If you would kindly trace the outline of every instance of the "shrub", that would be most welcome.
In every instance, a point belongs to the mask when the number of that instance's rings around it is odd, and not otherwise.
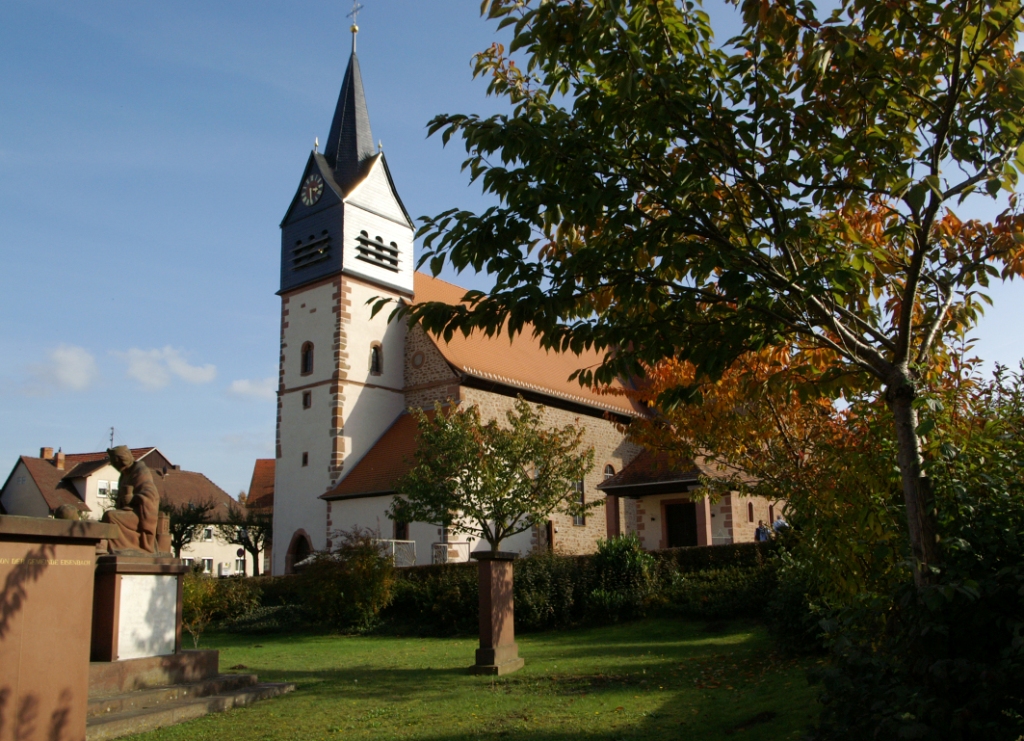
[[[371,532],[354,530],[340,535],[342,544],[334,553],[317,552],[312,562],[301,574],[299,588],[303,605],[313,620],[337,628],[367,629],[376,622],[381,612],[392,600],[395,578],[393,560],[383,553],[377,537]]]
[[[1024,732],[1024,531],[1024,377],[998,369],[994,380],[984,385],[973,378],[922,405],[922,424],[932,427],[926,440],[942,558],[928,583],[915,587],[905,567],[902,582],[866,603],[851,603],[830,626],[835,661],[822,675],[825,690],[818,738],[842,741],[865,738],[884,740],[905,738],[958,741],[1020,739]],[[881,617],[881,629],[874,629],[869,613]]]
[[[300,605],[302,601],[301,587],[302,587],[301,579],[297,575],[274,576],[265,575],[248,579],[259,587],[261,594],[260,604],[267,607],[289,605]]]
[[[477,569],[476,564],[448,564],[413,567],[399,571],[393,600],[386,615],[404,629],[420,633],[448,635],[473,631],[478,624],[478,604],[479,598]]]
[[[516,560],[514,564],[514,589],[516,630],[524,631],[566,628],[585,621],[588,609],[588,599],[595,586],[594,565],[591,556],[565,556],[543,553]]]
[[[743,617],[761,617],[775,582],[774,573],[766,567],[752,567],[732,566],[719,569],[685,573],[678,571],[660,597],[666,611],[687,617],[716,620]]]
[[[273,606],[260,606],[224,624],[224,628],[227,632],[248,634],[281,633],[307,629],[311,623],[307,613],[302,607],[295,605],[277,605]]]
[[[656,584],[656,559],[644,550],[636,533],[623,536],[599,541],[597,554],[592,557],[596,587],[589,595],[590,611],[594,620],[609,620],[614,622],[642,617],[648,601]]]
[[[208,625],[214,620],[217,613],[221,608],[221,599],[218,593],[216,580],[210,577],[194,571],[190,571],[182,576],[182,627],[192,636],[194,648],[198,649],[200,637]]]
[[[232,620],[248,613],[260,606],[262,592],[259,584],[250,579],[243,577],[231,577],[222,579],[211,579],[215,585],[214,589],[216,593],[215,602],[214,620],[219,621]]]

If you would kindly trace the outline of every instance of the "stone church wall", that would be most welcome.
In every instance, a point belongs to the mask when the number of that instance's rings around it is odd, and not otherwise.
[[[595,487],[604,479],[604,467],[610,463],[618,472],[640,452],[639,446],[629,442],[610,420],[552,407],[544,407],[542,416],[547,426],[558,427],[578,423],[584,428],[584,445],[594,447],[594,466],[584,481],[584,495],[587,502],[600,501],[601,505],[587,514],[584,525],[574,525],[572,517],[559,513],[552,514],[555,535],[554,548],[556,552],[568,554],[584,554],[596,552],[597,540],[608,538],[605,505],[605,494]],[[515,397],[464,387],[461,395],[466,403],[474,404],[479,408],[484,419],[502,418],[507,410],[514,408]],[[533,540],[535,547],[546,547],[544,533],[535,533]],[[623,533],[627,531],[623,509],[627,503],[620,500],[620,521]]]
[[[448,398],[459,398],[458,378],[433,342],[419,325],[408,329],[405,347],[406,406],[410,408],[432,408],[435,400],[443,401]]]

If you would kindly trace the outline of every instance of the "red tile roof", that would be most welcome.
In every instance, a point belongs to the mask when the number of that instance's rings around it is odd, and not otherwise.
[[[276,459],[256,459],[252,477],[246,500],[246,506],[250,509],[256,509],[268,511],[273,511]]]
[[[364,456],[333,489],[322,495],[323,499],[330,500],[377,494],[393,493],[395,483],[414,466],[418,437],[417,417],[403,412]]]
[[[51,513],[64,504],[72,504],[82,511],[89,511],[88,507],[81,499],[72,483],[65,480],[66,469],[58,469],[53,460],[27,456],[20,456],[20,460],[24,465],[39,490]]]
[[[557,353],[544,349],[537,338],[532,336],[530,328],[526,327],[524,332],[510,340],[506,334],[490,336],[478,331],[466,337],[458,331],[447,344],[440,336],[432,338],[447,362],[469,376],[523,390],[541,393],[604,410],[635,416],[642,412],[625,396],[603,394],[568,379],[577,370],[591,368],[595,369],[603,363],[603,355],[593,350],[577,355],[570,353]],[[417,271],[414,276],[414,300],[418,303],[431,301],[458,304],[466,293],[465,289]],[[617,381],[611,388],[622,388]]]
[[[70,454],[65,454],[65,469],[69,470],[79,464],[100,462],[101,464],[105,464],[107,457],[107,453],[103,451],[90,453]],[[141,448],[130,449],[132,455],[135,460],[139,460],[156,449],[155,447],[145,447]]]
[[[618,473],[598,484],[597,488],[615,495],[616,490],[660,484],[688,484],[697,483],[701,476],[727,479],[735,477],[748,483],[753,483],[754,479],[744,472],[721,465],[708,463],[701,455],[696,459],[675,460],[667,451],[652,451],[645,449]]]
[[[216,506],[210,516],[210,521],[217,521],[226,516],[231,507],[240,507],[239,503],[205,476],[201,473],[171,469],[152,470],[154,481],[161,495],[161,502],[179,506],[191,503],[211,502]]]
[[[597,488],[601,490],[610,490],[641,485],[668,483],[692,483],[697,481],[703,471],[691,460],[673,464],[667,452],[653,452],[645,449],[618,473],[598,484]]]

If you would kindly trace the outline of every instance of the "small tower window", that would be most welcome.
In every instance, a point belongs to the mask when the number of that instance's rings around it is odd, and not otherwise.
[[[606,480],[612,478],[615,474],[615,469],[611,464],[607,464],[604,469],[604,479]]]
[[[753,503],[748,503],[748,522],[753,523],[754,521],[754,507]]]
[[[303,409],[307,409],[311,408],[312,402],[311,395],[311,391],[305,391],[302,395],[302,405]]]
[[[303,467],[308,466],[308,452],[304,452],[303,451],[301,461],[302,459],[302,464],[301,464]]]
[[[372,375],[381,375],[383,371],[383,367],[382,348],[380,344],[375,342],[371,346],[369,362],[369,370]]]
[[[313,370],[314,350],[313,344],[311,342],[307,342],[302,345],[301,352],[301,375],[307,375],[311,374]]]

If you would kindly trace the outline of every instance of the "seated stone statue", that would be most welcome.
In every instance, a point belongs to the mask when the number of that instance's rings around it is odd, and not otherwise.
[[[116,508],[105,512],[101,521],[118,525],[120,529],[120,537],[107,541],[108,551],[136,550],[151,553],[156,552],[156,534],[160,496],[148,467],[141,461],[135,461],[127,445],[106,450],[109,461],[120,473]]]

